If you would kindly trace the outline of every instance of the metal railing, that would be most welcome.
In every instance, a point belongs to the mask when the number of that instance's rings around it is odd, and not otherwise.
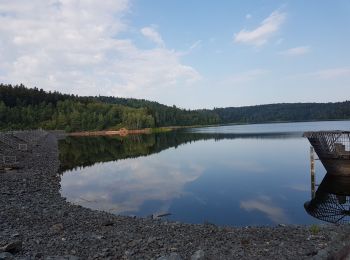
[[[312,146],[314,147],[315,151],[321,160],[324,159],[350,159],[350,131],[318,131],[316,132],[305,132],[303,137],[307,137]]]

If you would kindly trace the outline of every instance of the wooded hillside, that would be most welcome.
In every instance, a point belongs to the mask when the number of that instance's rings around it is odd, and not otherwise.
[[[59,129],[69,131],[85,131],[126,128],[131,129],[136,129],[172,126],[204,125],[226,123],[255,123],[285,121],[300,121],[323,120],[350,119],[350,101],[334,103],[301,103],[275,104],[240,107],[216,108],[212,110],[207,109],[195,110],[180,109],[175,106],[167,106],[156,102],[140,99],[99,96],[95,97],[81,97],[74,95],[62,94],[58,92],[47,92],[41,89],[33,88],[27,88],[22,85],[10,85],[0,84],[0,130],[41,128],[48,129]]]

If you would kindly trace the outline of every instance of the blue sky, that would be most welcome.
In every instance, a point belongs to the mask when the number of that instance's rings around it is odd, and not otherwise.
[[[0,0],[0,60],[0,81],[7,83],[23,83],[29,86],[83,95],[108,95],[143,98],[185,108],[206,108],[288,102],[323,102],[348,100],[350,95],[350,1],[281,1],[263,0],[259,1],[141,0],[110,0],[102,1],[54,0],[50,1]]]

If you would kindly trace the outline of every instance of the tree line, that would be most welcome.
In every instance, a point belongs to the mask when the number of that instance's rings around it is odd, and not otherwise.
[[[75,95],[62,94],[58,92],[49,92],[36,88],[28,88],[23,85],[0,84],[0,130],[45,128],[49,129],[58,129],[68,131],[116,130],[121,128],[136,129],[172,126],[208,125],[230,123],[261,123],[266,122],[289,121],[332,120],[350,119],[350,101],[331,103],[287,103],[240,107],[235,107],[193,110],[181,109],[174,106],[167,106],[156,102],[140,99],[99,96],[82,97]]]
[[[154,102],[144,100],[103,97],[81,97],[74,95],[62,94],[58,92],[47,92],[41,89],[35,88],[27,88],[23,85],[10,85],[0,84],[0,129],[4,130],[19,129],[31,129],[35,128],[54,129],[64,130],[69,132],[73,131],[116,130],[121,128],[138,129],[182,125],[180,126],[214,124],[219,123],[218,117],[214,112],[205,110],[188,110],[180,109],[174,106],[167,106]]]
[[[217,108],[213,111],[219,116],[221,123],[254,123],[277,122],[306,121],[342,120],[350,119],[350,101],[344,101],[346,102],[326,103],[286,103],[239,107]]]

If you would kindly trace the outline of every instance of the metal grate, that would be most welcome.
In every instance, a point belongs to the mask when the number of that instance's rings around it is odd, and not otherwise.
[[[324,159],[350,159],[350,132],[346,131],[321,131],[317,132],[305,132],[303,137],[307,137],[313,147],[314,147],[315,151],[321,160]]]
[[[323,196],[318,196],[314,199],[309,202],[305,203],[305,208],[309,214],[321,220],[332,223],[341,224],[350,223],[350,196],[330,194],[331,193],[325,193],[321,195]]]

